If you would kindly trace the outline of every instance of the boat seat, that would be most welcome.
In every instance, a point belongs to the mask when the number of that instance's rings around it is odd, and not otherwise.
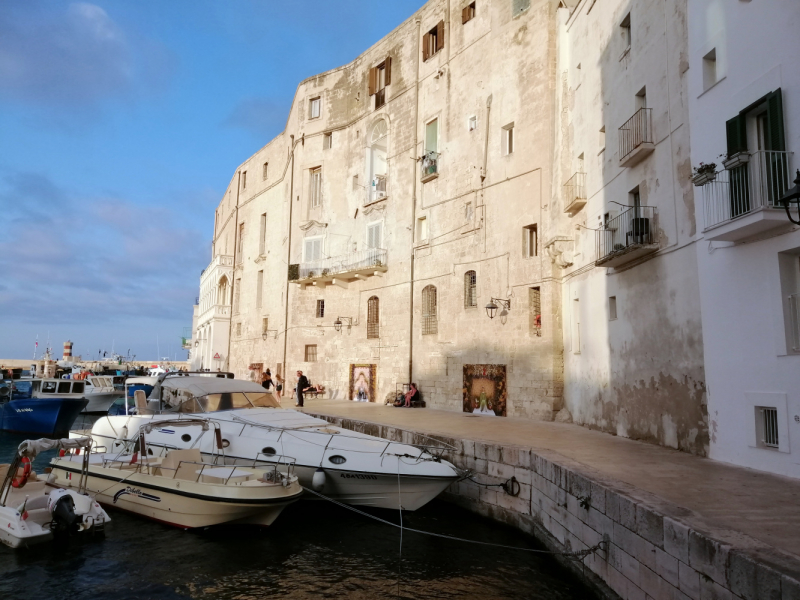
[[[26,507],[27,510],[46,509],[48,501],[48,496],[42,495],[31,498],[29,498]]]
[[[199,449],[193,448],[191,449],[171,450],[167,454],[161,464],[162,474],[167,477],[172,477],[192,481],[196,481],[198,477],[195,471],[198,469],[198,465],[193,463],[202,463],[202,457]],[[184,461],[188,463],[180,464]]]
[[[154,413],[150,410],[147,405],[147,397],[145,391],[140,389],[134,391],[134,399],[136,410],[138,415],[150,415]]]

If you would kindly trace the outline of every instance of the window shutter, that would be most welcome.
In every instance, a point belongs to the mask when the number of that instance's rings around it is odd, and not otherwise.
[[[437,25],[436,30],[437,33],[436,38],[436,52],[444,48],[444,22],[440,21]]]
[[[422,49],[423,61],[427,61],[429,57],[429,53],[428,52],[430,33],[423,34],[422,45]]]
[[[747,149],[746,138],[745,120],[743,115],[738,115],[726,122],[727,151],[728,155],[732,155]]]
[[[465,6],[462,10],[462,24],[465,24],[469,19],[469,6]]]
[[[781,88],[767,95],[767,114],[768,130],[767,149],[774,151],[785,151],[784,125],[783,120]]]
[[[369,69],[368,86],[368,93],[370,97],[376,93],[377,83],[377,69],[378,68],[374,67]]]
[[[384,72],[385,82],[386,86],[390,85],[391,81],[391,66],[392,60],[391,56],[387,56],[385,60],[384,66],[385,74]]]

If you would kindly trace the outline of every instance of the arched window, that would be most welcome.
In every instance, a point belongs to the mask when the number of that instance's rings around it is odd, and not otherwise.
[[[438,332],[437,312],[437,291],[436,287],[432,285],[427,285],[422,292],[422,335],[435,334]]]
[[[368,299],[368,303],[367,310],[368,308],[367,323],[367,338],[379,338],[379,300],[377,296],[373,296]]]
[[[228,282],[227,277],[223,276],[219,282],[218,289],[218,293],[217,304],[226,305],[228,304]]]
[[[465,308],[477,307],[477,294],[476,273],[473,269],[465,273],[464,280],[464,302]]]

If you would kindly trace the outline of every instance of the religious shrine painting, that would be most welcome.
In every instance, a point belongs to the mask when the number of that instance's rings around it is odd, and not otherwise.
[[[349,399],[354,401],[365,402],[376,402],[376,365],[372,364],[350,364],[349,394]]]
[[[469,365],[465,364],[463,368],[463,412],[484,416],[506,416],[507,389],[506,384],[506,365],[478,364]]]

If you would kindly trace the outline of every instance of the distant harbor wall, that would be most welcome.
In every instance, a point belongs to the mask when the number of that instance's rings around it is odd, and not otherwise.
[[[103,365],[112,368],[145,367],[149,367],[155,364],[166,365],[180,369],[181,368],[189,369],[189,361],[169,361],[167,362],[155,360],[151,361],[144,360],[128,361],[123,361],[122,366],[115,363],[92,360],[80,360],[74,364],[79,365],[89,368],[94,368],[98,365]],[[34,361],[31,357],[27,359],[0,359],[0,367],[28,369]],[[41,360],[40,356],[35,360]]]
[[[499,484],[514,476],[519,483],[520,494],[514,498],[499,488],[486,488],[466,479],[450,486],[442,497],[469,510],[532,534],[553,551],[579,551],[607,540],[607,550],[590,555],[582,562],[556,557],[602,597],[630,600],[800,600],[800,560],[739,533],[720,529],[698,527],[695,513],[619,481],[612,480],[584,465],[553,452],[439,436],[429,436],[401,428],[320,414],[314,415],[340,427],[399,442],[426,445],[432,437],[455,448],[442,456],[460,468],[471,469],[480,483]]]

